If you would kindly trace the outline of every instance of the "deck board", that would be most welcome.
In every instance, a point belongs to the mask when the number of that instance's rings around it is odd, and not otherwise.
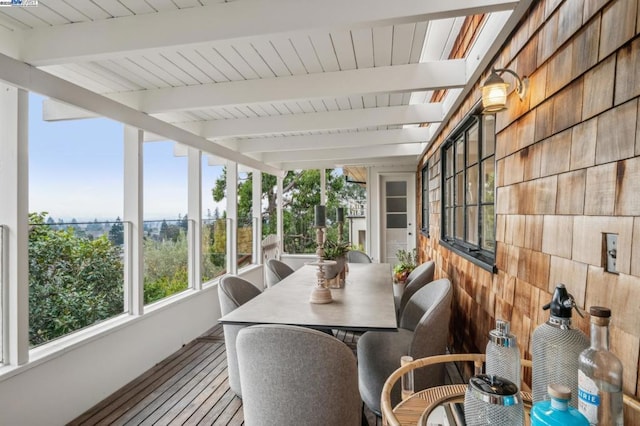
[[[188,344],[69,423],[68,426],[105,425],[130,426],[149,425],[195,426],[200,425],[240,426],[244,424],[242,401],[229,389],[223,327],[217,324],[203,335]],[[335,330],[336,337],[343,341],[354,351],[360,334]],[[369,411],[365,410],[366,418],[371,426],[381,426],[382,422]]]

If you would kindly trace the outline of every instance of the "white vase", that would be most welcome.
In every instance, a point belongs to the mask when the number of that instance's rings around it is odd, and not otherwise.
[[[342,256],[334,260],[337,263],[334,265],[327,265],[324,267],[325,275],[325,279],[331,279],[337,276],[344,268],[346,261],[346,256]]]

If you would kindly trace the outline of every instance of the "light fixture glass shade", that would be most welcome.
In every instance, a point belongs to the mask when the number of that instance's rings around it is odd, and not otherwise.
[[[482,86],[482,103],[484,112],[491,113],[500,111],[506,109],[507,95],[508,84],[503,81],[501,82],[493,82]]]

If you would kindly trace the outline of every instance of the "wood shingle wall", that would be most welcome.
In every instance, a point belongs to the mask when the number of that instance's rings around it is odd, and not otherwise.
[[[496,274],[481,268],[439,245],[440,227],[440,149],[442,142],[480,99],[479,86],[470,95],[422,160],[431,169],[430,196],[430,237],[420,236],[421,257],[436,260],[438,277],[448,276],[455,285],[455,309],[452,322],[452,346],[457,351],[484,352],[488,333],[497,318],[510,320],[524,357],[531,359],[531,336],[534,329],[549,317],[541,307],[549,302],[556,283],[565,283],[582,310],[596,304],[612,308],[611,347],[624,364],[624,392],[639,397],[638,370],[640,342],[640,0],[541,0],[534,3],[527,17],[515,31],[492,64],[498,68],[506,67],[530,78],[529,90],[523,102],[513,93],[509,96],[508,109],[497,114],[496,177]],[[618,234],[617,265],[619,275],[606,272],[603,266],[603,233]],[[574,315],[574,323],[589,335],[589,321]],[[505,74],[507,83],[514,80]]]

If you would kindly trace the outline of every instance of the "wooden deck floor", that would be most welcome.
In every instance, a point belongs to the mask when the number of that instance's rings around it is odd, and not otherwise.
[[[226,356],[222,328],[218,324],[204,335],[190,343],[71,422],[70,426],[89,425],[243,425],[242,401],[228,387]],[[357,337],[350,333],[338,332],[337,337],[355,350]],[[380,426],[382,422],[366,409],[365,414],[370,425]]]

